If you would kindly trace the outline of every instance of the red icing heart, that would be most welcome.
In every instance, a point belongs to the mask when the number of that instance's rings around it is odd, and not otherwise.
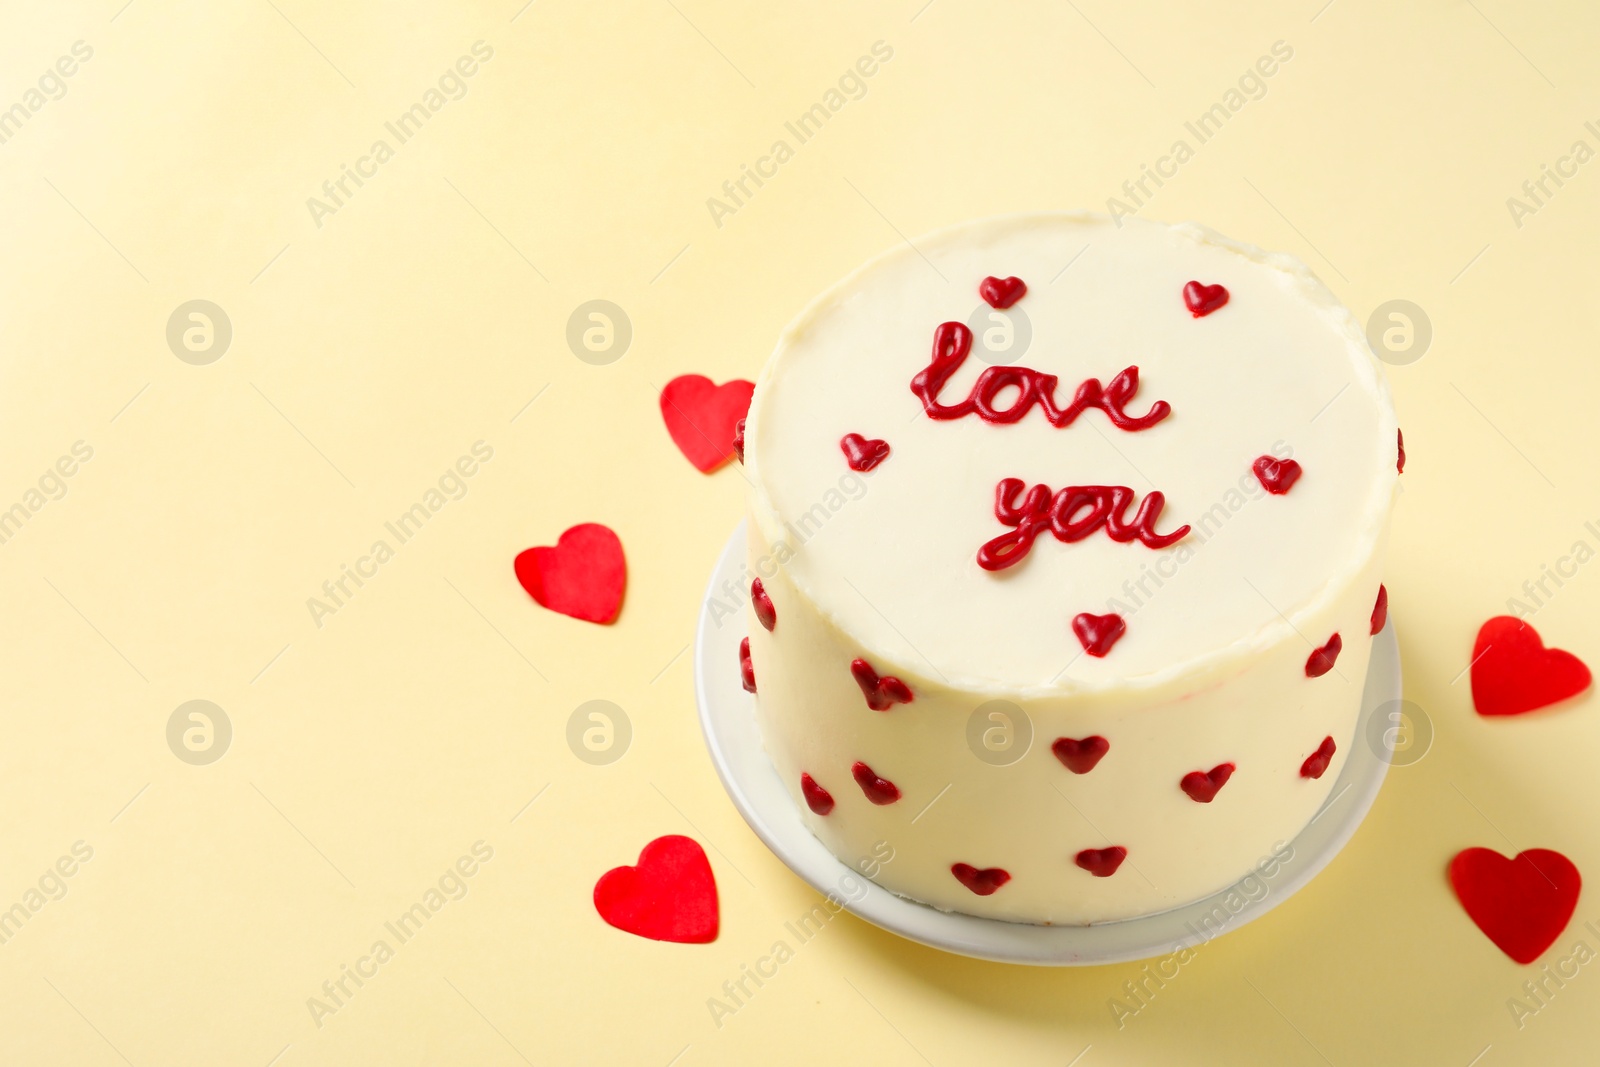
[[[1085,774],[1092,770],[1109,750],[1109,742],[1104,737],[1094,735],[1081,739],[1059,738],[1052,743],[1051,750],[1061,763],[1071,772],[1077,774]]]
[[[612,530],[602,524],[586,523],[574,526],[564,532],[554,547],[534,547],[519,553],[514,560],[514,571],[518,581],[528,594],[543,607],[578,619],[604,624],[612,622],[617,617],[625,586],[626,568],[620,540]]]
[[[911,690],[898,678],[891,676],[880,677],[866,660],[858,658],[851,662],[851,672],[864,694],[871,710],[882,711],[888,710],[894,703],[910,703],[914,699]]]
[[[852,766],[852,775],[869,801],[880,806],[894,803],[901,798],[901,792],[894,783],[879,776],[865,762],[857,761]]]
[[[1452,887],[1467,914],[1491,941],[1516,962],[1527,965],[1537,959],[1565,929],[1573,915],[1581,887],[1581,875],[1573,863],[1559,852],[1543,849],[1524,850],[1512,860],[1490,849],[1475,847],[1458,852],[1448,867]]]
[[[1081,613],[1074,617],[1071,624],[1073,631],[1088,654],[1097,658],[1104,657],[1126,631],[1126,621],[1116,613],[1101,615]]]
[[[1319,779],[1327,770],[1336,751],[1336,745],[1330,735],[1322,741],[1317,750],[1310,755],[1301,765],[1300,774],[1303,778],[1312,779]]]
[[[1471,685],[1474,704],[1478,714],[1486,716],[1507,716],[1520,714],[1547,706],[1577,695],[1589,688],[1592,680],[1589,668],[1577,657],[1561,649],[1546,648],[1537,632],[1530,624],[1509,616],[1497,616],[1484,623],[1477,636],[1471,670]]]
[[[847,458],[848,467],[861,473],[870,471],[880,464],[890,453],[890,448],[886,441],[879,439],[868,439],[857,433],[848,433],[840,441],[841,448]]]
[[[1334,633],[1323,647],[1314,650],[1307,659],[1305,666],[1305,672],[1308,677],[1314,678],[1322,676],[1332,670],[1342,647],[1342,639],[1338,633]]]
[[[1385,586],[1381,584],[1370,620],[1370,635],[1377,635],[1383,628],[1387,620],[1388,608],[1388,599]]]
[[[1270,493],[1276,495],[1286,494],[1302,474],[1302,466],[1292,459],[1279,460],[1269,455],[1263,455],[1254,461],[1252,468],[1263,487]]]
[[[734,380],[719,386],[703,376],[691,374],[673,378],[660,395],[660,408],[669,433],[676,445],[696,468],[703,472],[712,472],[735,454],[736,425],[746,416],[754,386],[750,381]]]
[[[745,637],[741,641],[739,652],[739,659],[742,683],[745,690],[753,694],[757,692],[755,678],[749,650],[749,638]]]
[[[1406,455],[1403,438],[1403,431],[1397,429],[1397,473],[1403,473],[1406,460]]]
[[[1013,276],[1002,279],[990,276],[983,279],[979,286],[979,295],[995,309],[1008,309],[1027,293],[1026,284],[1019,278]]]
[[[980,869],[968,864],[959,862],[952,865],[951,870],[956,879],[977,896],[987,896],[992,894],[1011,879],[1011,875],[1003,868],[990,868]]]
[[[735,425],[732,445],[739,462],[743,465],[745,458],[745,437],[746,419],[741,417]]]
[[[759,576],[752,581],[751,590],[752,605],[759,622],[770,632],[774,629],[777,616],[772,602],[765,589]]]
[[[1210,803],[1218,792],[1228,781],[1236,768],[1234,763],[1228,762],[1214,767],[1210,772],[1196,771],[1189,772],[1180,780],[1180,787],[1193,800],[1199,803]]]
[[[826,816],[834,809],[835,801],[831,795],[826,789],[819,785],[809,773],[801,772],[801,786],[803,795],[809,808],[815,813],[821,816]]]
[[[1097,877],[1109,877],[1116,872],[1127,855],[1127,848],[1120,846],[1112,846],[1104,849],[1086,849],[1076,853],[1075,862],[1079,867]]]
[[[704,944],[716,939],[719,927],[719,910],[716,883],[705,853],[699,844],[686,836],[666,835],[651,842],[641,851],[637,866],[620,866],[603,874],[594,887],[593,900],[597,912],[610,926],[652,940]]]
[[[1204,317],[1226,305],[1230,297],[1229,291],[1222,284],[1206,285],[1196,281],[1190,281],[1184,286],[1183,297],[1185,304],[1195,318]]]

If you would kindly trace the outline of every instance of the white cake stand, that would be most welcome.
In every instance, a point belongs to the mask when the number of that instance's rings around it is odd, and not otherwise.
[[[1376,746],[1368,742],[1375,710],[1401,697],[1400,660],[1392,619],[1375,640],[1356,738],[1327,804],[1293,842],[1293,858],[1273,874],[1266,895],[1235,893],[1232,910],[1223,902],[1232,890],[1153,916],[1094,925],[1028,925],[944,912],[898,896],[864,879],[840,861],[801,823],[797,809],[765,752],[754,718],[754,697],[744,691],[738,675],[738,645],[747,632],[742,601],[738,615],[716,624],[709,606],[725,581],[739,579],[746,551],[743,523],[731,535],[714,569],[699,618],[695,649],[695,681],[701,723],[714,765],[733,802],[759,838],[800,877],[821,893],[840,896],[841,879],[848,875],[866,891],[855,901],[840,901],[852,914],[898,935],[943,950],[992,961],[1048,966],[1108,964],[1164,955],[1240,927],[1282,903],[1320,872],[1350,839],[1375,800],[1393,755],[1392,737]]]

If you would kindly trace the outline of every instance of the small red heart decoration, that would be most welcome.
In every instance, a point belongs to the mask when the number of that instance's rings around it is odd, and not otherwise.
[[[1403,431],[1397,429],[1397,473],[1403,473],[1406,461],[1406,454],[1403,437]]]
[[[1072,629],[1087,653],[1097,658],[1104,657],[1126,631],[1126,621],[1116,613],[1101,615],[1081,613],[1074,617],[1071,623]]]
[[[530,548],[518,554],[514,561],[514,571],[518,581],[528,594],[543,607],[582,620],[603,624],[611,623],[618,614],[626,580],[625,563],[620,540],[612,530],[602,524],[586,523],[571,527],[561,535],[556,546]]]
[[[753,694],[757,693],[755,678],[750,654],[749,637],[744,637],[741,641],[739,652],[739,661],[742,685],[745,690]]]
[[[1027,293],[1026,284],[1019,278],[1013,276],[1002,279],[990,276],[983,279],[979,286],[979,295],[994,308],[1003,310],[1011,307]]]
[[[1305,674],[1311,678],[1319,677],[1332,670],[1342,649],[1342,639],[1338,633],[1334,633],[1323,647],[1314,650],[1308,657],[1305,667]]]
[[[828,791],[817,783],[809,773],[802,772],[801,779],[802,793],[810,809],[815,813],[821,816],[826,816],[832,811],[836,803]]]
[[[851,672],[865,696],[869,709],[886,712],[894,703],[910,703],[914,698],[908,686],[896,677],[890,676],[880,677],[866,660],[858,658],[851,662]]]
[[[879,439],[868,439],[857,433],[849,433],[842,438],[840,444],[850,468],[859,472],[868,472],[880,464],[890,453],[890,448],[886,441]]]
[[[1486,848],[1473,847],[1456,854],[1449,867],[1449,878],[1457,897],[1470,918],[1490,940],[1516,962],[1527,965],[1537,959],[1565,929],[1573,915],[1581,887],[1581,875],[1573,863],[1559,852],[1535,848],[1519,853],[1514,860]]]
[[[1279,460],[1269,455],[1263,455],[1254,461],[1252,468],[1263,487],[1272,495],[1282,495],[1287,493],[1303,473],[1301,465],[1292,459]]]
[[[708,943],[716,939],[719,927],[719,908],[716,881],[703,848],[691,838],[669,834],[648,843],[641,852],[636,866],[620,866],[604,873],[594,886],[593,897],[594,907],[605,922],[620,930],[653,940],[686,943]]]
[[[1109,877],[1116,872],[1127,855],[1127,848],[1120,846],[1113,846],[1103,849],[1086,849],[1076,853],[1075,864],[1097,877]]]
[[[1109,750],[1109,742],[1104,737],[1094,735],[1081,739],[1059,738],[1052,743],[1051,750],[1061,763],[1071,772],[1077,774],[1085,774],[1092,770]]]
[[[898,801],[902,794],[894,783],[878,775],[865,762],[857,761],[852,766],[852,775],[869,801],[877,805],[887,805]]]
[[[1186,284],[1183,290],[1183,300],[1194,318],[1204,317],[1226,305],[1230,297],[1229,291],[1222,284],[1208,285],[1192,280]]]
[[[1336,751],[1336,745],[1331,736],[1327,736],[1315,751],[1303,761],[1300,771],[1302,777],[1308,779],[1319,779],[1327,770]]]
[[[992,894],[1011,879],[1010,873],[1001,868],[990,868],[980,869],[965,863],[954,863],[951,868],[952,874],[966,887],[977,896],[987,896]]]
[[[770,597],[766,592],[762,580],[758,577],[752,580],[751,595],[753,608],[758,620],[764,628],[770,632],[774,630],[777,617],[775,609]]]
[[[736,454],[735,443],[737,425],[747,414],[754,385],[749,381],[733,380],[719,386],[704,376],[691,374],[673,378],[661,392],[660,408],[669,433],[676,445],[697,469],[708,473],[718,468]]]
[[[1210,772],[1196,771],[1189,772],[1180,780],[1180,787],[1193,800],[1199,803],[1210,803],[1218,792],[1227,782],[1236,769],[1235,764],[1228,762],[1214,767]]]
[[[1385,586],[1381,583],[1370,619],[1370,635],[1377,635],[1383,628],[1387,620],[1388,604],[1388,599]]]
[[[1591,671],[1580,659],[1566,651],[1545,647],[1538,633],[1530,624],[1510,616],[1497,616],[1484,623],[1477,637],[1471,671],[1471,685],[1474,704],[1478,714],[1486,716],[1506,716],[1517,715],[1553,704],[1584,692],[1592,683]]]

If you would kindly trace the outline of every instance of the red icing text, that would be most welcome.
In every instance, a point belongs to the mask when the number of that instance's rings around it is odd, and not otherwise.
[[[1137,540],[1152,549],[1164,548],[1182,539],[1191,529],[1187,524],[1161,535],[1154,528],[1165,502],[1162,492],[1148,493],[1131,519],[1125,515],[1135,496],[1133,489],[1121,486],[1069,486],[1053,494],[1046,485],[1033,485],[1019,503],[1017,498],[1026,485],[1021,479],[1006,478],[997,485],[995,513],[1000,522],[1015,529],[982,545],[976,559],[984,569],[997,572],[1023,559],[1037,535],[1049,529],[1061,542],[1080,541],[1102,527],[1111,539],[1122,543]]]
[[[1130,365],[1103,387],[1098,379],[1087,379],[1079,386],[1068,406],[1058,408],[1055,395],[1059,377],[1023,367],[991,366],[979,374],[967,399],[950,406],[939,402],[940,391],[969,356],[974,336],[965,324],[951,321],[936,327],[931,362],[912,379],[911,390],[923,403],[926,413],[935,420],[952,420],[974,413],[987,422],[1005,425],[1020,420],[1037,403],[1053,426],[1068,427],[1085,409],[1098,408],[1120,429],[1131,431],[1145,430],[1164,419],[1172,409],[1166,401],[1156,401],[1143,416],[1132,416],[1123,409],[1138,389],[1138,368]],[[1016,389],[1016,394],[1007,407],[996,407],[996,399],[1007,389]]]

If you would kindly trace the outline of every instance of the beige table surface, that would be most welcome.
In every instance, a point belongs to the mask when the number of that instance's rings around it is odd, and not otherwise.
[[[1576,161],[1600,148],[1600,11],[1580,3],[1308,1],[744,4],[721,0],[423,3],[5,3],[0,24],[0,486],[0,615],[0,909],[23,905],[0,944],[0,1064],[802,1064],[1570,1064],[1595,1058],[1600,967],[1579,967],[1518,1022],[1507,1004],[1540,969],[1511,963],[1466,921],[1443,875],[1458,848],[1557,848],[1600,879],[1596,701],[1510,722],[1477,718],[1463,677],[1476,627],[1552,569],[1534,620],[1546,638],[1600,665],[1600,483],[1595,409],[1600,163]],[[709,566],[741,513],[740,473],[697,474],[666,441],[656,389],[679,373],[754,378],[782,325],[821,287],[901,239],[974,216],[1032,208],[1105,207],[1111,197],[1157,220],[1190,219],[1305,259],[1362,318],[1395,298],[1422,308],[1434,335],[1422,359],[1389,368],[1410,452],[1387,573],[1411,699],[1435,736],[1425,759],[1394,769],[1366,825],[1322,877],[1265,919],[1205,947],[1119,1027],[1111,1005],[1143,965],[1034,971],[943,956],[845,917],[830,924],[720,1026],[707,1006],[818,900],[750,834],[715,779],[696,725],[688,645]],[[594,878],[664,832],[705,843],[722,889],[722,936],[711,946],[658,945],[605,927],[589,903]],[[609,523],[626,543],[630,589],[618,623],[600,628],[539,610],[511,580],[512,556],[582,520]],[[595,698],[625,709],[631,747],[607,767],[581,763],[565,742],[572,709]],[[624,309],[632,343],[608,366],[578,360],[565,339],[573,310],[598,298]],[[187,700],[212,701],[232,731],[221,759],[194,766],[168,746],[168,719]],[[1220,102],[1278,41],[1292,51],[1204,144],[1185,126]],[[491,854],[404,943],[386,930],[475,847]],[[403,544],[385,531],[478,444],[491,451]],[[168,318],[193,299],[221,309],[232,339],[194,337],[187,362],[168,343]],[[893,56],[840,93],[825,125],[803,144],[784,125],[820,102],[877,42]],[[393,954],[329,1013],[307,1005],[384,940]],[[1588,895],[1546,962],[1600,943],[1600,909]],[[1122,190],[1182,140],[1193,152],[1141,204]],[[772,175],[729,213],[706,203],[758,162]],[[307,603],[358,563],[374,575],[324,613]],[[1521,189],[1547,166],[1567,172],[1534,202]],[[759,162],[781,138],[793,149],[781,166]],[[407,138],[387,127],[421,103]],[[360,564],[380,539],[393,558]]]

